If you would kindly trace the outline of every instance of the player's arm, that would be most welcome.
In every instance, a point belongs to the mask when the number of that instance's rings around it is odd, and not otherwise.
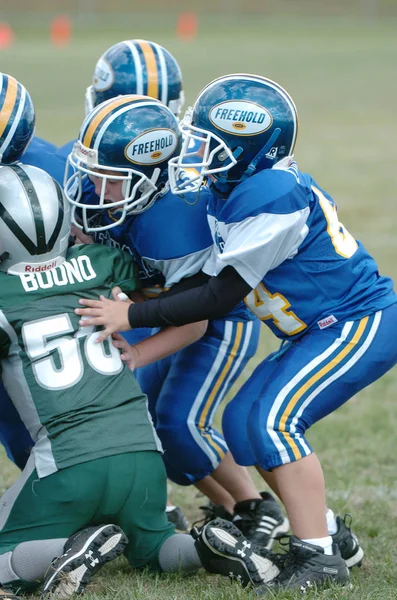
[[[208,323],[207,321],[201,321],[180,327],[166,327],[154,335],[132,346],[118,333],[113,334],[113,345],[122,352],[121,357],[123,361],[127,363],[128,367],[133,371],[137,368],[147,365],[162,359],[178,351],[184,347],[191,344],[199,339],[205,334]]]
[[[90,308],[76,310],[77,314],[88,317],[86,321],[82,321],[81,325],[105,325],[104,333],[98,341],[115,331],[123,331],[134,327],[174,325],[178,326],[202,320],[219,318],[231,310],[255,288],[267,272],[275,268],[294,255],[308,232],[306,221],[310,212],[304,197],[298,209],[285,214],[261,213],[253,219],[249,218],[230,226],[227,242],[222,253],[217,256],[218,269],[221,263],[225,265],[218,275],[209,279],[207,283],[173,296],[164,296],[141,304],[125,306],[120,311],[102,296],[99,301],[82,299],[78,302]]]
[[[90,308],[76,308],[75,313],[87,318],[79,322],[83,326],[89,324],[97,326],[104,325],[105,329],[97,341],[101,341],[116,331],[125,331],[131,328],[146,326],[151,327],[180,326],[208,319],[213,319],[221,317],[235,307],[253,288],[243,279],[233,267],[228,266],[224,268],[218,276],[212,277],[204,284],[174,295],[166,293],[157,298],[138,304],[127,302],[115,302],[102,296],[97,300],[82,299],[80,303]]]

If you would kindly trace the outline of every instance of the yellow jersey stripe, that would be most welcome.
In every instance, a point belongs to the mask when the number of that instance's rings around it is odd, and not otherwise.
[[[151,45],[147,42],[142,40],[139,43],[141,47],[146,65],[146,67],[148,78],[148,84],[147,95],[154,98],[158,99],[159,91],[159,77],[155,53]]]
[[[284,433],[287,442],[290,446],[296,459],[301,458],[301,454],[297,446],[290,436],[285,430],[287,420],[296,405],[304,394],[317,382],[337,365],[344,360],[347,355],[352,352],[362,337],[364,333],[369,317],[365,317],[361,321],[351,341],[347,343],[346,347],[326,365],[312,376],[302,387],[297,390],[289,402],[280,420],[279,430]]]
[[[17,81],[12,77],[8,76],[8,85],[5,99],[2,108],[0,112],[0,136],[2,135],[8,123],[16,102],[18,85]]]
[[[92,120],[85,133],[82,142],[84,146],[89,148],[93,137],[97,129],[99,124],[103,122],[104,120],[114,109],[129,103],[132,101],[131,96],[121,96],[120,98],[116,98],[111,102],[105,106],[100,110],[98,112]],[[146,96],[134,96],[134,100],[137,99],[144,99]]]

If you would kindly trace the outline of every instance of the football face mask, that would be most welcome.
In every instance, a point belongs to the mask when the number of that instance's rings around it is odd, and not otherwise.
[[[168,166],[170,183],[173,193],[180,195],[188,192],[197,191],[209,176],[227,171],[237,163],[237,159],[222,139],[213,132],[192,125],[193,108],[189,107],[179,125],[183,138],[181,154],[171,159]],[[198,171],[197,175],[185,175],[185,169],[194,169]]]
[[[106,230],[121,224],[129,214],[138,214],[148,209],[153,203],[158,189],[156,184],[161,172],[159,168],[154,169],[150,179],[143,173],[132,168],[105,167],[98,163],[98,158],[95,151],[85,148],[78,140],[68,158],[65,173],[64,189],[65,195],[72,207],[71,214],[72,223],[80,229],[84,229],[87,233]],[[84,201],[84,190],[88,180],[95,185],[95,189],[98,193],[87,205]],[[113,221],[109,224],[99,225],[95,217],[100,210],[108,210]],[[120,186],[114,185],[120,182]]]

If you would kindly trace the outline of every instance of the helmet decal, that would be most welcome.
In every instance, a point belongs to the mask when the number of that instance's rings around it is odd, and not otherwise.
[[[125,150],[125,156],[133,163],[143,165],[150,165],[158,163],[168,159],[174,152],[178,143],[178,138],[173,130],[157,128],[146,132],[138,136],[128,144]]]
[[[93,78],[93,86],[96,91],[105,91],[110,89],[114,82],[114,72],[112,67],[105,57],[101,57],[98,62],[96,66]]]
[[[211,122],[217,129],[237,135],[254,135],[262,133],[271,127],[273,122],[273,118],[267,109],[256,103],[245,101],[232,101],[230,100],[219,104],[213,107],[208,115]]]

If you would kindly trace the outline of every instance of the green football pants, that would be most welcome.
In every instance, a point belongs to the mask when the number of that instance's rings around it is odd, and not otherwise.
[[[121,527],[129,539],[125,554],[133,568],[146,566],[159,571],[158,554],[163,542],[174,533],[174,527],[169,523],[165,512],[167,491],[165,469],[160,453],[153,451],[143,451],[116,455],[89,461],[63,469],[43,479],[38,479],[32,456],[21,476],[0,500],[0,554],[11,551],[22,542],[28,541],[70,537],[75,532],[88,526],[112,523]]]

